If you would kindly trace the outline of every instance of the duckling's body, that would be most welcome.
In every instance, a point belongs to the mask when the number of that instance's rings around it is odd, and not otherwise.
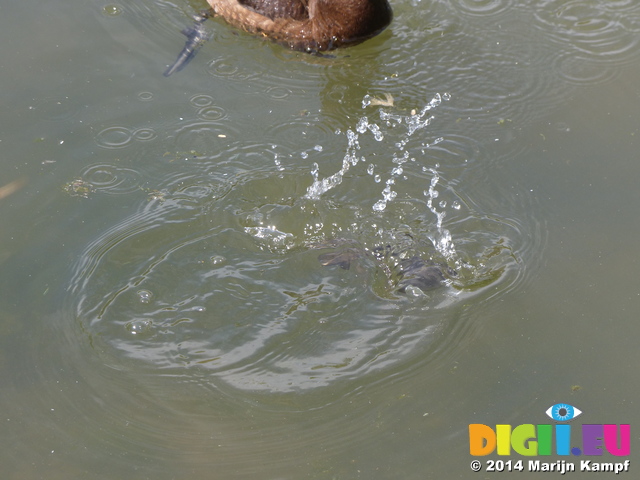
[[[339,238],[313,245],[317,249],[331,249],[328,253],[319,254],[318,259],[323,266],[337,266],[348,271],[353,264],[364,257],[373,256],[383,267],[389,278],[394,280],[396,292],[405,293],[408,287],[417,288],[425,292],[435,289],[447,284],[447,280],[457,277],[457,272],[443,263],[439,263],[430,259],[426,260],[416,255],[403,259],[399,259],[400,255],[392,249],[390,245],[375,248],[373,251],[369,251],[354,241]]]
[[[389,25],[392,19],[392,10],[387,0],[207,0],[212,10],[197,17],[195,26],[182,31],[187,37],[187,42],[177,61],[165,71],[166,76],[183,68],[195,54],[197,50],[208,38],[201,23],[210,16],[220,16],[233,26],[254,34],[261,34],[296,50],[311,52],[319,52],[345,46],[354,45],[376,35]]]
[[[392,18],[392,11],[387,0],[208,0],[214,14],[223,18],[229,23],[248,32],[264,35],[295,50],[314,51],[322,51],[359,43],[379,33],[388,26]]]
[[[308,7],[308,0],[291,0],[287,1],[277,0],[239,0],[238,3],[245,7],[273,20],[280,18],[288,18],[301,21],[309,18]],[[214,2],[210,2],[213,8]]]

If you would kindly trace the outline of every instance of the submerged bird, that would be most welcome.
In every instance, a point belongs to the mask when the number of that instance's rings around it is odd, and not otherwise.
[[[196,24],[193,28],[182,30],[187,37],[186,44],[177,61],[165,72],[166,76],[181,69],[195,54],[197,50],[208,38],[202,26],[202,22],[211,16],[220,16],[230,24],[247,32],[265,36],[292,49],[315,53],[360,43],[378,34],[390,24],[393,15],[388,0],[207,0],[211,8],[196,18]]]
[[[228,23],[251,33],[262,34],[288,46],[293,49],[314,52],[322,51],[359,43],[379,33],[388,26],[392,18],[392,10],[387,0],[208,0],[214,14],[223,17]]]
[[[415,287],[425,292],[438,288],[446,284],[447,279],[457,276],[457,272],[447,265],[424,259],[417,255],[397,261],[391,269],[384,265],[388,276],[397,278],[395,289],[400,293],[405,293],[408,287]],[[388,245],[384,247],[378,247],[371,252],[361,247],[355,242],[344,239],[337,239],[316,245],[312,248],[329,248],[333,251],[318,255],[319,262],[325,266],[336,266],[349,271],[351,264],[360,258],[371,253],[373,257],[380,261],[399,258],[399,254]]]
[[[458,274],[448,266],[434,262],[430,260],[425,260],[417,256],[415,256],[401,261],[396,267],[400,277],[397,288],[398,292],[404,293],[409,286],[416,287],[425,292],[439,287],[445,284],[445,280],[449,277],[454,277]]]

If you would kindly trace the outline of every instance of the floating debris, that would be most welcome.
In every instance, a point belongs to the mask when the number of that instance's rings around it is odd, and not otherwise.
[[[63,188],[66,193],[73,197],[77,197],[88,198],[91,193],[95,192],[94,186],[90,183],[83,179],[79,178],[73,180],[65,185]]]
[[[4,198],[14,193],[21,188],[26,184],[26,178],[20,178],[9,183],[1,187],[0,188],[0,199]]]
[[[394,106],[394,100],[393,96],[389,93],[384,93],[386,99],[382,99],[377,97],[366,95],[363,101],[363,109],[367,106],[383,106],[390,107]]]

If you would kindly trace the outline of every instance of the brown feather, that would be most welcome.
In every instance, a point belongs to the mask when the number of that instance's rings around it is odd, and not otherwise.
[[[279,0],[208,0],[214,14],[223,18],[230,24],[251,33],[264,35],[297,50],[312,51],[321,51],[359,43],[379,33],[388,26],[392,18],[392,12],[387,0],[307,0]]]

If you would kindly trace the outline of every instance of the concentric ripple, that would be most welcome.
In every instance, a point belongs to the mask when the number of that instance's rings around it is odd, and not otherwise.
[[[325,124],[308,119],[303,116],[299,116],[280,124],[271,126],[268,130],[269,137],[280,138],[279,142],[280,146],[289,148],[292,150],[299,150],[300,144],[313,146],[320,145],[324,145],[334,134]]]
[[[497,15],[506,11],[510,8],[514,6],[515,2],[514,0],[464,0],[459,3],[458,8],[466,14],[476,16]]]
[[[618,69],[604,67],[601,62],[596,59],[588,57],[582,54],[577,54],[567,53],[557,57],[554,62],[555,70],[569,83],[576,85],[595,85],[609,82],[616,78],[620,73]]]
[[[640,5],[636,2],[593,2],[553,0],[547,0],[540,3],[535,10],[535,17],[543,30],[565,48],[573,48],[582,58],[600,63],[603,67],[623,65],[637,59],[639,54],[638,49],[640,38],[637,33],[640,22]]]
[[[263,238],[265,230],[214,228],[203,234],[188,227],[193,218],[169,221],[163,218],[171,209],[162,214],[139,213],[108,232],[87,249],[78,266],[71,290],[77,299],[76,314],[94,344],[113,353],[110,363],[118,363],[117,356],[136,360],[172,375],[183,369],[208,370],[213,384],[220,382],[241,390],[277,392],[305,391],[328,386],[341,380],[356,378],[394,363],[425,342],[437,331],[441,316],[434,306],[431,320],[425,324],[418,314],[424,307],[395,305],[392,309],[371,290],[376,272],[375,265],[368,264],[371,280],[350,278],[348,272],[326,270],[317,262],[317,250],[289,248],[286,254],[268,254],[253,240]],[[250,181],[245,187],[251,190],[259,186]],[[444,298],[456,294],[443,291]],[[112,272],[108,265],[120,265]]]
[[[110,366],[132,362],[162,375],[193,378],[234,397],[248,399],[264,393],[288,395],[332,387],[348,392],[375,373],[396,368],[416,358],[428,359],[456,338],[439,336],[472,296],[477,304],[502,295],[526,281],[530,273],[525,263],[541,248],[538,233],[511,216],[485,212],[481,202],[460,192],[461,172],[474,161],[475,149],[460,137],[440,137],[436,127],[439,107],[451,97],[439,94],[407,115],[387,106],[378,110],[379,121],[365,115],[348,132],[326,133],[327,139],[306,138],[306,145],[347,140],[343,163],[325,155],[323,148],[313,149],[314,158],[322,165],[281,168],[267,159],[251,160],[252,148],[229,150],[227,157],[254,167],[219,173],[202,180],[185,171],[165,180],[163,201],[144,203],[139,210],[94,240],[81,255],[69,288],[75,314],[91,344],[100,350]],[[443,288],[426,293],[416,289],[403,296],[394,290],[394,257],[378,260],[369,253],[379,248],[390,249],[401,257],[418,256],[448,265],[458,272]],[[335,249],[335,239],[349,241],[361,255],[350,270],[321,265],[317,256]],[[105,166],[94,166],[90,172],[96,184],[112,182]],[[429,159],[432,147],[448,165],[443,167]],[[193,97],[194,108],[208,106],[208,98]],[[327,174],[332,165],[340,172]]]
[[[103,193],[114,194],[127,194],[140,190],[142,181],[140,172],[130,168],[126,168],[119,165],[111,164],[101,163],[88,166],[81,173],[81,178],[90,183],[95,191]]]
[[[208,120],[196,120],[186,121],[175,130],[175,147],[177,151],[185,151],[206,152],[212,149],[221,149],[219,145],[227,146],[237,140],[239,135],[239,131],[227,122],[214,121]],[[214,110],[206,110],[203,116],[211,115],[221,119],[224,114],[220,115],[220,111]]]
[[[116,149],[125,148],[135,141],[139,141],[143,142],[155,139],[157,135],[154,129],[150,128],[131,129],[123,126],[112,126],[100,130],[96,135],[96,143],[103,148]]]

